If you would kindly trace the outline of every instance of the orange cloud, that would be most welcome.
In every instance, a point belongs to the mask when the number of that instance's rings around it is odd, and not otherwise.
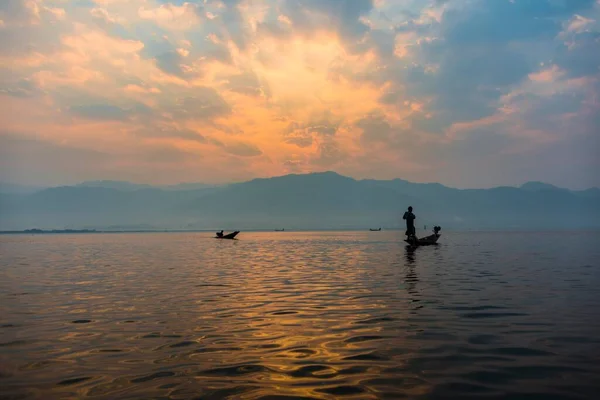
[[[561,70],[557,65],[552,65],[551,67],[538,72],[529,74],[529,80],[536,82],[553,82],[555,81],[565,74],[565,71]]]
[[[569,23],[567,27],[567,32],[579,32],[583,31],[585,27],[595,22],[595,20],[581,16],[576,14],[573,18]]]
[[[198,9],[194,4],[185,2],[182,6],[177,6],[170,3],[163,4],[156,8],[150,8],[140,7],[138,11],[139,16],[141,19],[150,20],[156,22],[158,26],[168,29],[175,30],[187,30],[199,24],[201,20],[198,14]]]
[[[425,112],[425,102],[413,101],[383,106],[379,101],[389,84],[377,84],[352,78],[377,70],[380,61],[374,51],[350,52],[335,32],[322,29],[311,35],[302,34],[285,37],[258,35],[258,26],[266,19],[266,8],[259,4],[244,4],[240,9],[251,34],[255,35],[251,46],[240,48],[229,35],[211,32],[207,33],[205,40],[231,54],[231,63],[207,58],[197,49],[198,43],[181,34],[182,30],[201,29],[203,22],[197,7],[187,3],[181,6],[166,4],[154,6],[151,1],[134,11],[130,2],[103,0],[90,13],[90,17],[112,24],[124,24],[123,15],[136,16],[169,31],[161,40],[172,45],[172,51],[180,57],[179,64],[184,73],[178,76],[161,71],[152,58],[143,58],[146,45],[142,40],[120,38],[86,24],[75,21],[72,32],[61,37],[62,48],[53,54],[32,56],[19,62],[37,70],[32,73],[36,83],[45,90],[78,89],[85,100],[84,104],[65,105],[49,96],[46,107],[36,106],[44,116],[42,124],[33,124],[19,117],[13,118],[14,126],[30,134],[43,128],[49,140],[111,153],[140,146],[167,146],[217,164],[236,158],[242,158],[243,169],[249,173],[270,174],[332,167],[344,160],[349,163],[378,149],[380,159],[398,163],[398,152],[379,145],[367,150],[360,143],[361,131],[352,125],[375,110],[399,127],[408,115]],[[299,146],[299,141],[290,140],[290,127],[293,123],[302,127],[307,145]],[[99,112],[118,113],[119,121],[92,120]],[[148,115],[126,114],[141,104],[151,108]],[[207,87],[223,100],[223,104],[209,102]],[[280,14],[278,22],[290,25],[292,20]],[[190,168],[197,164],[192,158],[181,162]],[[120,166],[134,168],[129,162]],[[74,115],[73,110],[86,111]],[[135,156],[131,162],[141,162]],[[153,127],[162,131],[152,133]]]
[[[130,84],[126,86],[125,86],[124,90],[127,92],[144,94],[148,94],[151,93],[156,94],[161,93],[161,90],[155,87],[146,88],[138,85]]]
[[[544,65],[537,71],[489,68],[478,74],[478,56],[468,68],[462,61],[472,47],[486,59],[486,48],[470,42],[472,35],[449,36],[431,45],[437,36],[456,28],[446,24],[455,13],[444,13],[450,5],[436,7],[377,0],[373,11],[348,2],[349,15],[336,15],[338,7],[307,1],[299,10],[265,1],[241,1],[234,6],[218,2],[163,4],[159,1],[95,0],[96,6],[83,11],[64,1],[28,1],[18,11],[18,18],[0,14],[0,29],[22,29],[12,36],[25,38],[0,55],[0,66],[7,72],[0,82],[0,114],[5,128],[61,145],[113,154],[111,168],[157,171],[153,163],[164,165],[167,171],[200,179],[200,169],[219,170],[222,177],[267,175],[334,168],[360,177],[367,173],[402,175],[403,170],[422,174],[434,167],[416,158],[434,144],[452,146],[477,131],[494,130],[540,143],[552,135],[544,133],[547,128],[527,125],[527,116],[555,95],[589,93],[585,100],[592,103],[597,76],[576,76],[559,57],[546,57],[557,64]],[[582,32],[595,27],[589,14],[563,17],[564,33],[575,43]],[[465,40],[464,53],[452,46],[451,40]],[[450,104],[458,95],[465,110]],[[576,107],[571,106],[569,118],[575,121]],[[485,106],[471,112],[479,99]],[[518,50],[527,44],[513,43]],[[214,168],[234,164],[236,168]]]
[[[142,49],[144,45],[141,41],[135,40],[119,39],[97,31],[92,31],[80,26],[78,35],[67,36],[63,37],[62,42],[65,46],[74,50],[82,54],[93,54],[98,57],[109,57],[115,54],[128,54],[135,53]]]

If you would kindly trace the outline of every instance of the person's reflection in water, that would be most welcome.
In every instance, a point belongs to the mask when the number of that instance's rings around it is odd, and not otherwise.
[[[405,255],[406,261],[405,265],[408,267],[413,265],[415,262],[415,248],[411,246],[405,246]]]
[[[419,280],[416,272],[415,265],[416,261],[415,254],[415,248],[411,246],[405,246],[405,260],[406,258],[405,267],[406,273],[404,281],[407,287],[407,291],[411,297],[410,300],[412,303],[416,303],[421,300],[416,297],[419,297],[419,293],[416,287]],[[415,307],[415,310],[422,308],[422,305],[418,305],[420,306]]]

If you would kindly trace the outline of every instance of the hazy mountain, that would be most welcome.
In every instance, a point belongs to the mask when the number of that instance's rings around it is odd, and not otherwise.
[[[77,187],[103,188],[110,189],[114,189],[122,191],[133,191],[141,189],[149,189],[153,187],[151,185],[143,184],[137,184],[124,181],[104,180],[99,180],[97,181],[87,181],[74,185]]]
[[[258,179],[230,186],[214,192],[187,204],[181,210],[185,215],[194,216],[201,224],[207,222],[212,226],[219,226],[219,223],[235,227],[262,227],[285,226],[291,228],[313,228],[321,227],[344,228],[363,227],[373,225],[390,225],[390,218],[395,218],[399,210],[409,203],[420,203],[424,207],[428,203],[428,199],[421,200],[409,194],[400,193],[391,189],[367,184],[333,173],[318,173],[320,174],[294,175],[265,179]]]
[[[45,189],[45,187],[37,186],[24,185],[9,183],[0,182],[0,193],[5,194],[29,194]]]
[[[68,186],[48,189],[29,195],[0,195],[0,229],[21,229],[25,227],[55,228],[104,227],[116,225],[150,225],[160,227],[171,227],[178,222],[174,217],[174,213],[181,205],[210,192],[211,189],[204,189],[188,191],[167,191],[159,189],[119,190],[111,188],[79,186]]]
[[[344,228],[366,229],[370,227],[403,228],[402,214],[410,204],[415,208],[418,228],[438,224],[447,229],[533,229],[600,228],[600,190],[595,188],[576,192],[537,182],[528,183],[519,188],[511,187],[460,190],[433,183],[428,184],[414,183],[399,179],[391,180],[357,180],[328,172],[261,179],[219,187],[207,185],[191,186],[187,184],[160,188],[115,181],[95,181],[73,186],[51,188],[28,194],[0,194],[0,229],[57,228],[137,229],[134,227],[181,229],[269,229],[285,227],[287,229]],[[190,187],[194,190],[181,190]]]
[[[134,191],[142,189],[161,189],[175,191],[205,189],[219,186],[220,185],[215,185],[200,183],[182,183],[171,185],[160,185],[138,184],[125,181],[103,180],[99,180],[97,181],[87,181],[80,183],[74,186],[81,187],[96,187],[114,189],[124,191]]]
[[[199,183],[180,183],[178,184],[157,186],[160,188],[167,190],[193,190],[211,188],[215,187],[224,186],[225,185],[218,185]]]
[[[553,185],[546,183],[535,181],[531,181],[521,185],[521,187],[520,188],[524,190],[533,191],[555,190],[558,190],[565,191],[568,189],[563,189]]]
[[[576,192],[574,192],[582,196],[590,197],[594,197],[599,199],[600,201],[600,188],[599,188],[593,187],[595,188],[591,188],[584,190]]]

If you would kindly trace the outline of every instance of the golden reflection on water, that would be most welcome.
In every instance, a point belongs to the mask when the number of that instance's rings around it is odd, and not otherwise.
[[[538,342],[532,350],[523,346],[523,337],[533,339],[514,325],[536,319],[540,338],[555,335],[553,327],[522,299],[504,294],[531,277],[522,267],[507,272],[494,249],[442,246],[414,249],[403,245],[401,232],[347,232],[287,233],[283,235],[271,233],[243,233],[238,241],[212,240],[209,234],[161,234],[9,236],[1,258],[3,269],[0,340],[0,378],[5,394],[37,398],[138,398],[267,399],[274,395],[324,399],[366,399],[448,395],[458,397],[475,393],[492,395],[518,389],[522,378],[515,367],[548,363],[564,343],[552,342],[553,350]],[[569,319],[568,329],[584,327]],[[550,377],[562,370],[542,370]],[[527,264],[534,267],[536,258],[532,256]],[[598,327],[587,319],[587,328]]]

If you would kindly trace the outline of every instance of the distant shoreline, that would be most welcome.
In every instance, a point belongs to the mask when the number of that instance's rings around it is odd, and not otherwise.
[[[14,230],[0,231],[0,234],[54,234],[75,233],[98,233],[99,231],[91,229],[54,229],[50,230],[34,229],[28,229],[24,230]]]
[[[8,230],[0,231],[0,234],[70,234],[125,233],[199,233],[214,232],[221,229],[143,229],[119,230],[71,229],[57,230],[59,229],[49,230],[29,230]],[[244,232],[276,232],[280,233],[293,232],[342,231],[368,231],[368,228],[315,228],[313,229],[291,229],[284,231],[279,231],[272,229],[235,229]],[[383,230],[392,231],[396,231],[405,230],[402,228],[389,228]],[[225,231],[233,231],[234,229],[225,229]]]
[[[190,230],[180,229],[150,229],[128,230],[104,230],[82,229],[61,229],[47,230],[31,229],[29,230],[6,230],[0,231],[0,235],[51,235],[56,234],[60,235],[69,234],[113,234],[136,233],[213,233],[219,229],[194,229]],[[510,229],[473,229],[469,230],[461,229],[456,230],[452,229],[445,230],[445,232],[460,233],[550,233],[573,232],[600,232],[600,228],[587,227],[587,228],[541,229],[520,229],[516,228]],[[313,229],[291,229],[284,231],[276,231],[273,229],[234,229],[247,233],[258,232],[270,232],[279,234],[309,232],[370,232],[368,228],[315,228]],[[370,231],[374,234],[389,231],[404,231],[404,228],[385,228],[380,231]],[[233,231],[233,229],[225,229],[225,231]]]
[[[0,234],[86,234],[109,233],[158,233],[181,232],[210,232],[213,230],[171,230],[165,229],[163,230],[159,229],[149,230],[151,229],[143,230],[107,230],[85,229],[77,230],[79,229],[62,229],[64,230],[57,229],[49,230],[29,229],[27,230],[8,230],[0,231]]]

